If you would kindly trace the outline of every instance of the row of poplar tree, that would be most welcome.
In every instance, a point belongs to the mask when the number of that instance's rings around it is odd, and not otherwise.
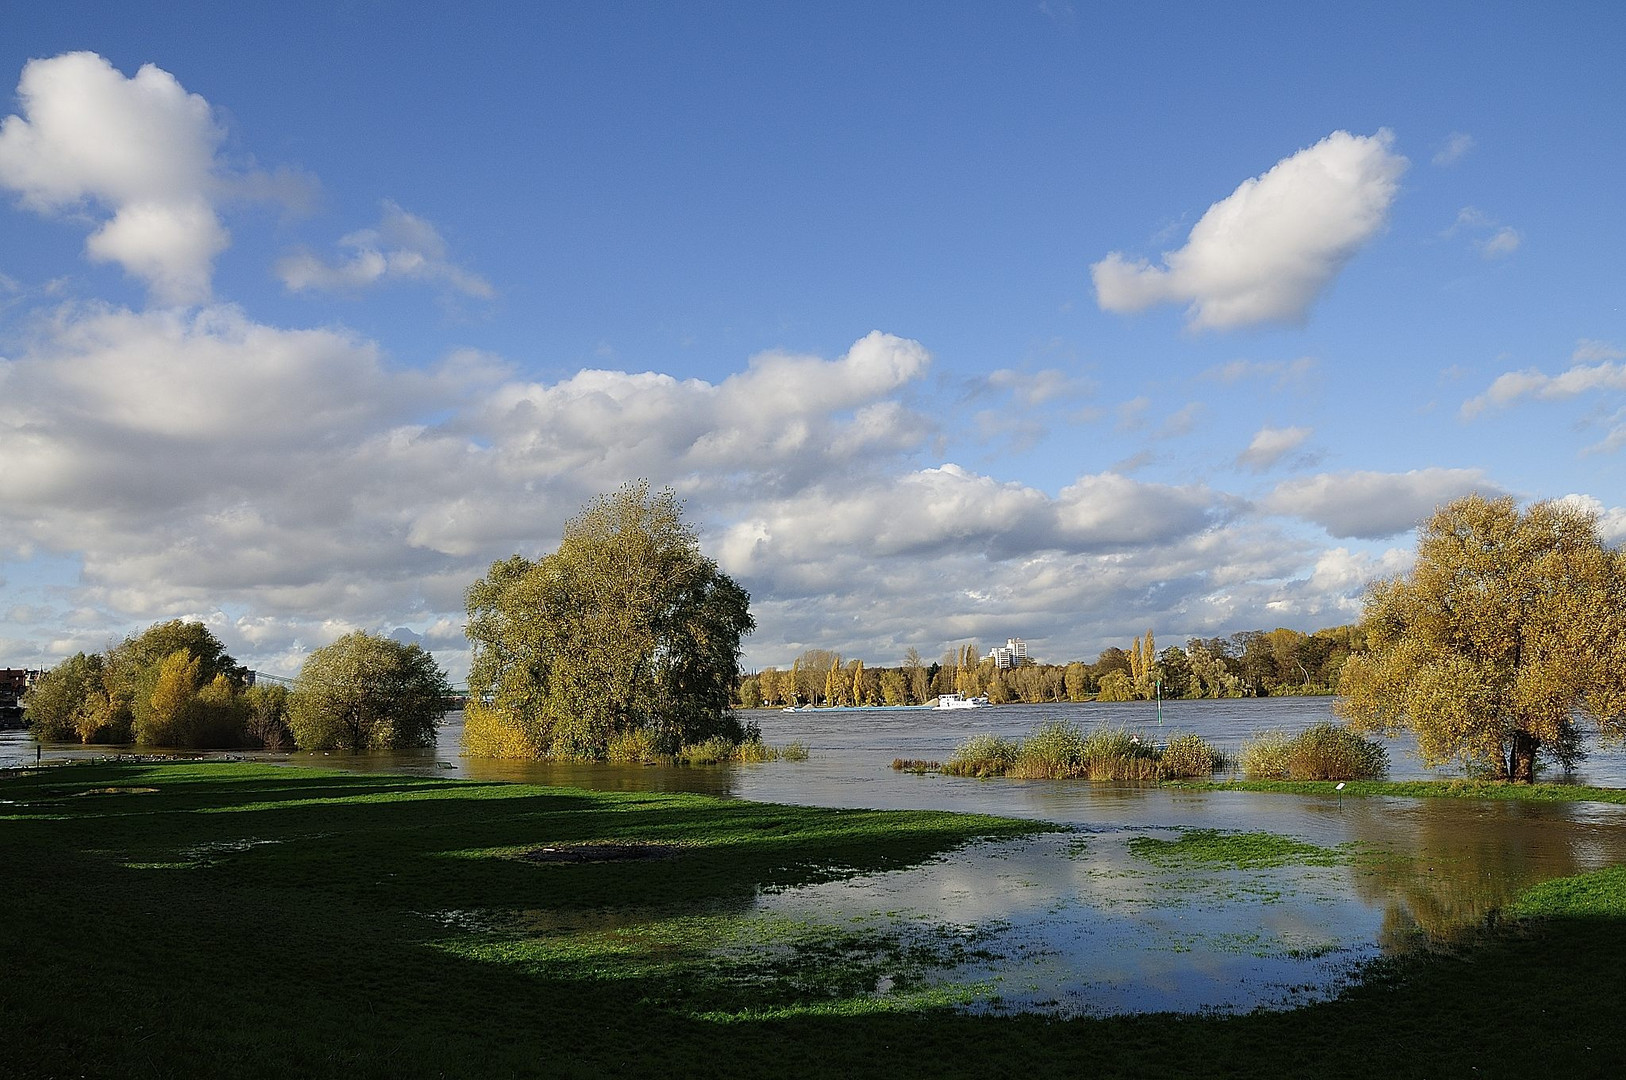
[[[1339,626],[1307,634],[1289,629],[1241,632],[1227,637],[1191,640],[1158,652],[1152,629],[1134,639],[1129,648],[1110,647],[1092,663],[1076,661],[1061,665],[1030,663],[1001,669],[992,658],[981,657],[974,642],[948,651],[940,661],[927,664],[913,648],[898,667],[871,667],[828,650],[807,650],[786,670],[767,667],[740,680],[736,704],[749,708],[805,704],[854,706],[923,704],[942,694],[985,695],[996,704],[1012,702],[1119,701],[1164,698],[1211,698],[1335,692],[1342,666],[1363,639],[1359,627]]]

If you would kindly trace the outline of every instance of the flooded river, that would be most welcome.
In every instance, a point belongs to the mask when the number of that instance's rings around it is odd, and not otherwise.
[[[833,807],[952,809],[1058,822],[1072,830],[1013,842],[980,844],[919,867],[761,895],[757,904],[764,917],[787,916],[904,934],[958,932],[977,942],[976,959],[937,974],[944,982],[976,985],[975,1009],[1036,1010],[1062,1015],[1119,1011],[1233,1009],[1294,1004],[1331,994],[1364,960],[1470,934],[1494,911],[1531,883],[1626,861],[1626,806],[1439,799],[1300,797],[1229,791],[1195,792],[1072,781],[977,780],[893,772],[893,758],[942,759],[972,733],[1021,736],[1046,719],[1129,727],[1157,738],[1159,727],[1153,705],[1007,706],[961,713],[909,712],[753,713],[770,745],[801,741],[812,751],[809,761],[694,768],[501,762],[459,756],[460,715],[451,716],[435,749],[403,754],[251,755],[295,763],[608,789],[697,791],[726,797]],[[1331,717],[1327,698],[1164,703],[1162,731],[1195,731],[1232,754],[1256,731],[1296,731]],[[1205,829],[1281,834],[1323,850],[1324,856],[1259,868],[1200,861],[1147,861],[1144,844]],[[1626,751],[1602,746],[1575,779],[1607,786],[1626,786]],[[0,732],[0,766],[34,761],[36,747],[24,732]],[[1389,743],[1393,778],[1429,776],[1402,739]],[[47,745],[44,758],[105,755],[107,750]]]

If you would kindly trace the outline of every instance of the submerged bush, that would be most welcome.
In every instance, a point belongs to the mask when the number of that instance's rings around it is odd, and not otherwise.
[[[1388,751],[1379,743],[1339,725],[1322,722],[1291,738],[1280,732],[1263,733],[1248,741],[1241,751],[1241,764],[1245,778],[1263,780],[1350,780],[1383,778],[1388,772]]]
[[[660,760],[656,737],[649,729],[640,727],[620,733],[609,740],[606,755],[609,761],[636,764],[654,763]]]
[[[1157,779],[1159,775],[1155,749],[1151,742],[1123,728],[1110,729],[1100,728],[1090,733],[1082,746],[1082,776],[1091,780],[1114,781]]]
[[[737,745],[735,756],[738,761],[748,764],[756,764],[778,760],[781,752],[757,739],[745,740]]]
[[[1290,764],[1293,779],[1318,779],[1333,780],[1376,779],[1385,776],[1388,770],[1388,757],[1386,748],[1376,741],[1340,725],[1323,723],[1306,730],[1294,740]]]
[[[1014,761],[1007,771],[1011,776],[1034,779],[1052,779],[1073,777],[1079,775],[1086,739],[1078,728],[1066,722],[1050,722],[1042,725],[1027,738],[1021,741]]]
[[[1223,756],[1197,735],[1178,735],[1164,748],[1128,730],[1101,728],[1086,733],[1074,725],[1063,722],[1041,724],[1027,739],[1014,741],[980,734],[959,747],[940,771],[952,775],[983,777],[1004,775],[1024,779],[1086,779],[1102,781],[1142,781],[1176,777],[1208,775],[1223,764]]]
[[[1016,761],[1020,744],[991,734],[981,734],[973,737],[956,749],[950,759],[943,764],[942,770],[945,774],[957,776],[987,777],[1004,775]]]
[[[677,761],[683,764],[694,765],[716,764],[733,760],[736,753],[736,744],[731,740],[719,735],[707,739],[701,742],[682,747],[675,756]]]
[[[1179,734],[1170,738],[1159,759],[1160,773],[1164,778],[1205,777],[1212,775],[1223,763],[1223,756],[1212,746],[1196,734]]]
[[[1249,779],[1289,779],[1290,738],[1282,732],[1265,732],[1256,735],[1245,742],[1240,752],[1240,763],[1244,776]]]
[[[758,764],[780,760],[805,761],[808,755],[806,746],[796,742],[780,750],[765,743],[758,736],[736,741],[720,736],[714,736],[702,742],[685,746],[671,759],[680,764],[693,765],[708,765],[736,762],[746,764]]]

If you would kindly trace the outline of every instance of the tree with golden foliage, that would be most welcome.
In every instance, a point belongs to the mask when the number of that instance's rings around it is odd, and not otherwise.
[[[1424,760],[1432,766],[1458,760],[1514,782],[1533,782],[1539,755],[1568,768],[1582,755],[1577,719],[1586,719],[1608,734],[1626,732],[1626,555],[1601,543],[1594,516],[1564,503],[1539,502],[1521,514],[1511,498],[1488,500],[1474,494],[1439,508],[1421,529],[1416,566],[1409,575],[1373,584],[1362,622],[1368,651],[1351,656],[1343,670],[1337,711],[1361,729],[1414,730]]]

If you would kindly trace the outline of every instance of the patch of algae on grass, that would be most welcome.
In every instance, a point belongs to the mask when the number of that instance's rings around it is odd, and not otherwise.
[[[942,975],[966,964],[998,958],[986,948],[992,932],[904,919],[844,926],[788,918],[715,914],[660,917],[646,911],[607,920],[548,931],[534,913],[488,913],[446,912],[430,917],[465,933],[436,947],[487,963],[514,965],[546,980],[637,982],[647,1003],[699,1018],[718,1020],[806,1014],[851,1015],[964,1006],[993,994],[991,983],[943,981]]]
[[[1347,846],[1326,848],[1277,834],[1262,832],[1233,833],[1212,829],[1190,829],[1173,841],[1146,836],[1132,837],[1127,844],[1132,855],[1160,868],[1175,869],[1208,866],[1242,869],[1264,869],[1291,866],[1335,866],[1353,861],[1354,851]]]

